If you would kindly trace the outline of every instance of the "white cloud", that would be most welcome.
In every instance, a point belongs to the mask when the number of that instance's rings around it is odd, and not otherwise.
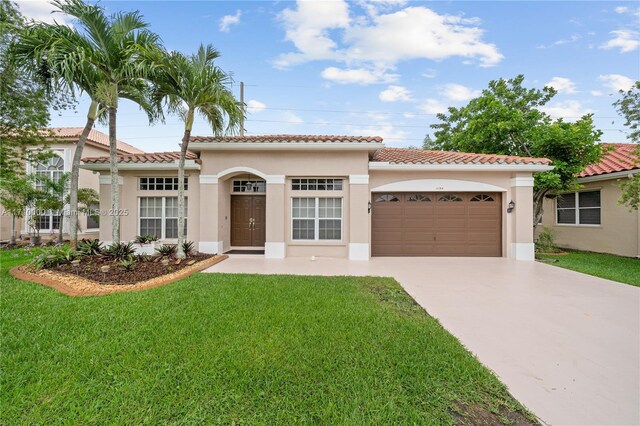
[[[442,113],[447,113],[447,106],[435,99],[426,99],[418,108],[423,112],[430,115]]]
[[[279,15],[286,32],[285,38],[294,44],[296,51],[280,55],[274,62],[275,67],[284,68],[304,62],[320,60],[332,60],[345,63],[350,67],[363,67],[385,69],[393,69],[398,62],[413,59],[429,59],[438,61],[453,57],[472,59],[484,67],[496,65],[503,57],[494,44],[483,41],[484,30],[480,28],[478,19],[449,15],[441,15],[426,7],[406,7],[394,12],[386,12],[389,8],[381,8],[381,4],[401,6],[403,2],[386,2],[374,4],[375,12],[367,16],[350,17],[349,4],[343,0],[306,2],[298,0],[296,8],[287,8]]]
[[[614,49],[618,48],[620,53],[627,53],[636,50],[640,45],[639,34],[635,31],[624,29],[609,32],[614,37],[603,45],[600,46],[600,48],[605,49]]]
[[[597,90],[593,90],[590,92],[592,96],[596,97],[603,96],[603,92]]]
[[[366,136],[379,136],[383,138],[386,146],[401,145],[409,134],[403,130],[395,128],[393,124],[387,122],[383,123],[378,123],[374,126],[362,128],[351,128],[349,132],[353,135]]]
[[[615,8],[614,11],[619,14],[623,14],[629,12],[629,8],[625,6],[619,6]]]
[[[453,101],[466,101],[474,98],[480,95],[481,91],[472,89],[460,84],[451,83],[444,86],[441,90],[441,94],[449,99]]]
[[[49,1],[31,0],[29,1],[18,1],[17,4],[21,12],[26,18],[47,23],[54,23],[54,21],[58,23],[68,25],[72,21],[68,15],[58,12],[58,9]]]
[[[569,94],[576,93],[575,83],[571,80],[567,78],[563,77],[553,77],[546,85],[554,88],[558,93],[565,94]]]
[[[303,119],[291,111],[284,111],[282,115],[283,119],[287,122],[291,124],[300,124],[304,123]]]
[[[219,29],[222,32],[229,32],[231,26],[239,24],[241,16],[241,11],[237,10],[235,15],[227,15],[223,16],[220,20]]]
[[[266,104],[256,100],[249,100],[247,103],[247,111],[250,113],[257,113],[262,111],[266,108]]]
[[[357,3],[360,6],[371,16],[375,16],[384,11],[388,11],[394,8],[404,6],[407,2],[407,0],[358,0]]]
[[[402,86],[391,85],[386,89],[379,93],[379,99],[384,102],[389,102],[408,101],[412,100],[410,91],[406,88]]]
[[[565,101],[559,102],[541,108],[541,110],[545,112],[555,119],[563,118],[567,121],[575,121],[586,114],[593,112],[593,110],[586,108],[584,108],[580,102],[576,100],[569,100]]]
[[[582,38],[582,36],[578,34],[574,34],[569,37],[570,38],[564,39],[560,39],[548,45],[540,45],[536,47],[540,49],[545,49],[566,44],[574,43]]]
[[[429,68],[424,73],[420,74],[425,78],[431,79],[436,77],[437,76],[437,72],[435,69]]]
[[[599,78],[603,83],[606,87],[614,92],[619,92],[620,90],[627,91],[631,89],[634,84],[634,80],[626,76],[618,74],[609,74],[605,75],[600,75]]]
[[[394,74],[389,74],[382,70],[359,68],[349,69],[342,69],[335,67],[328,67],[322,71],[321,76],[326,79],[341,84],[358,84],[365,85],[377,83],[390,83],[396,81],[399,75]]]

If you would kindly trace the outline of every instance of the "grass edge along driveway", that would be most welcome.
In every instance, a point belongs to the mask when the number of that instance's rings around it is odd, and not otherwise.
[[[640,259],[626,257],[610,254],[581,251],[566,250],[566,253],[558,254],[538,254],[537,257],[544,260],[549,259],[555,260],[548,264],[607,279],[636,286],[640,286]]]
[[[392,278],[269,276],[200,273],[173,284],[146,291],[96,297],[72,298],[35,284],[14,280],[6,270],[27,260],[21,251],[1,252],[1,388],[1,424],[123,423],[306,424],[471,424],[532,423],[530,414],[510,396],[504,385],[433,318],[427,315]]]

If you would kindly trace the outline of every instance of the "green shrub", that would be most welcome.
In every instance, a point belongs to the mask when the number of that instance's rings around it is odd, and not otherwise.
[[[129,272],[133,270],[136,262],[133,255],[132,255],[127,258],[123,259],[119,262],[119,266],[124,270]]]
[[[127,243],[123,242],[114,243],[109,246],[104,250],[104,254],[108,257],[114,260],[119,261],[124,260],[135,254],[134,243],[130,242]]]
[[[540,232],[536,241],[536,248],[540,251],[552,251],[555,247],[555,237],[553,229],[544,227]]]
[[[195,243],[192,241],[184,241],[182,244],[182,249],[185,255],[188,256],[194,252],[195,247]]]
[[[154,250],[161,256],[166,257],[171,257],[175,256],[177,249],[177,245],[173,244],[164,244]]]
[[[75,250],[68,246],[51,246],[42,248],[38,254],[36,254],[32,260],[32,264],[38,269],[48,268],[52,268],[64,263],[68,263],[79,257],[81,255]]]
[[[81,240],[78,244],[77,248],[79,252],[83,255],[102,255],[104,248],[102,243],[97,238],[92,240]]]

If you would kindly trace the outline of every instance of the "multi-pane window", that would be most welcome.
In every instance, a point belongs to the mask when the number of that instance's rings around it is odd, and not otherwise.
[[[342,240],[342,198],[319,198],[305,197],[305,198],[292,198],[292,240]]]
[[[558,196],[556,204],[556,216],[558,224],[600,225],[601,221],[601,195],[599,190],[597,191],[588,191],[563,194]]]
[[[234,180],[232,184],[232,192],[237,193],[266,193],[266,182],[263,180]]]
[[[36,188],[41,190],[45,188],[45,184],[42,178],[57,182],[62,176],[64,172],[64,160],[58,155],[54,155],[42,163],[38,163],[34,168],[33,174],[34,172],[37,177],[36,184]],[[36,225],[39,230],[48,230],[52,231],[60,228],[60,212],[51,210],[47,212],[41,212],[40,216],[36,221]]]
[[[153,235],[160,239],[175,239],[178,235],[178,201],[177,197],[140,197],[140,213],[139,217],[140,223],[140,235]],[[185,235],[187,231],[187,218],[188,214],[187,203],[185,198]]]
[[[98,212],[99,208],[99,204],[92,204],[89,208],[89,214],[87,214],[87,229],[98,229],[100,220],[99,222],[100,217],[99,214],[93,214]]]
[[[139,177],[139,190],[178,190],[178,177]],[[188,179],[186,176],[184,179],[184,189],[188,191]]]
[[[311,191],[339,191],[343,190],[343,179],[325,178],[296,178],[292,180],[292,190]]]

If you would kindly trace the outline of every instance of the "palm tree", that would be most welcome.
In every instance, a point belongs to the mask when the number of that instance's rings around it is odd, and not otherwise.
[[[184,257],[183,244],[185,239],[184,230],[185,213],[184,178],[185,160],[196,113],[200,114],[211,126],[214,134],[233,133],[241,126],[245,116],[244,105],[235,99],[229,87],[232,80],[230,76],[214,64],[214,60],[221,55],[210,45],[205,46],[201,45],[196,54],[187,56],[179,52],[158,52],[154,60],[157,65],[154,78],[155,92],[154,98],[158,104],[164,103],[170,113],[178,115],[184,123],[184,132],[181,145],[178,172],[178,257]]]
[[[82,31],[59,24],[34,23],[28,29],[16,49],[16,55],[23,64],[27,64],[50,83],[51,90],[66,90],[84,92],[92,99],[85,126],[77,145],[72,166],[70,208],[72,216],[78,213],[78,184],[79,168],[83,147],[96,119],[108,120],[111,170],[111,208],[115,213],[119,211],[119,197],[116,125],[118,98],[128,99],[138,104],[148,114],[150,122],[159,117],[159,113],[148,100],[150,91],[147,78],[151,70],[150,65],[138,60],[142,52],[159,48],[159,37],[145,28],[149,27],[138,12],[121,12],[108,16],[101,6],[87,4],[80,0],[56,0],[52,3],[62,12],[74,18]],[[120,217],[114,214],[112,218],[112,238],[115,243],[120,240]],[[77,221],[71,221],[71,243],[77,242]]]

